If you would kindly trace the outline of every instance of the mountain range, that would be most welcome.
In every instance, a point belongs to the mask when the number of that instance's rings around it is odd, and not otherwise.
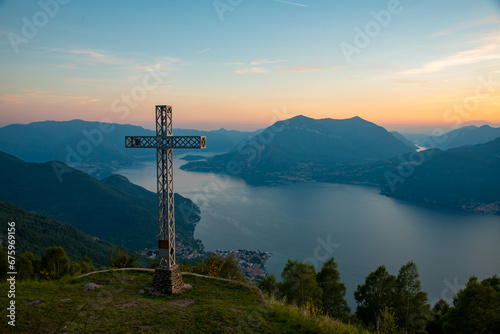
[[[468,125],[448,132],[438,136],[419,136],[413,135],[407,136],[417,145],[428,148],[438,148],[442,150],[446,150],[468,145],[474,145],[488,142],[500,137],[500,128],[492,127],[488,125],[476,126],[472,125]]]
[[[156,132],[138,126],[84,121],[80,120],[70,121],[52,121],[36,122],[28,124],[13,124],[0,128],[0,151],[14,155],[26,161],[33,162],[61,161],[71,166],[101,179],[111,175],[115,171],[120,168],[129,167],[140,161],[149,160],[154,161],[156,153],[154,149],[131,150],[125,148],[125,136],[153,136]],[[222,128],[216,131],[204,131],[185,129],[174,129],[173,135],[206,136],[208,144],[206,151],[215,152],[225,152],[231,149],[241,141],[254,134],[253,132],[228,131]]]
[[[412,169],[408,169],[408,165],[404,166],[401,164],[391,171],[397,181],[391,186],[387,183],[382,183],[382,193],[389,196],[426,204],[450,207],[471,211],[490,213],[500,213],[500,138],[484,144],[470,145],[444,151],[437,149],[420,152],[420,158],[413,160],[421,164]],[[398,173],[400,168],[406,168],[405,173]],[[410,157],[405,157],[406,161],[411,161]]]
[[[239,176],[252,185],[263,185],[305,181],[340,182],[378,186],[385,195],[433,205],[439,205],[470,210],[479,210],[486,205],[494,206],[482,211],[495,212],[496,193],[491,186],[497,186],[496,174],[498,150],[494,144],[487,150],[478,143],[489,143],[499,136],[500,129],[486,125],[478,127],[473,125],[457,129],[438,137],[419,135],[412,137],[395,132],[390,133],[380,126],[357,117],[342,120],[328,119],[312,119],[301,115],[287,120],[280,121],[263,130],[251,133],[225,130],[212,131],[212,140],[207,143],[230,151],[201,161],[202,155],[191,155],[185,158],[190,161],[180,168],[191,171],[224,173]],[[67,147],[78,147],[80,141],[100,138],[95,132],[102,124],[75,120],[68,122],[41,122],[0,128],[0,145],[40,163],[36,164],[25,162],[6,154],[0,155],[1,176],[0,197],[26,208],[72,224],[91,234],[96,235],[119,245],[125,244],[132,248],[143,247],[150,237],[142,239],[139,227],[156,220],[156,198],[154,194],[132,184],[126,178],[116,175],[104,177],[119,166],[132,165],[145,160],[154,159],[154,150],[127,150],[122,146],[125,134],[152,135],[153,131],[129,125],[106,125],[115,129],[108,134],[104,134],[100,145],[94,145],[92,151],[78,167],[93,175],[100,175],[101,182],[62,163],[46,161],[67,155]],[[197,210],[190,201],[186,201],[189,222],[178,222],[178,229],[188,247],[201,248],[192,237]],[[106,220],[117,224],[120,220],[130,225],[137,238],[99,231]],[[414,144],[409,139],[419,138],[423,147],[429,141],[439,147],[418,153]],[[86,222],[84,218],[87,210],[79,202],[90,208],[94,208],[103,213]],[[201,131],[176,129],[174,133],[181,135],[209,135]],[[396,176],[398,182],[389,184],[387,178],[388,173]],[[438,190],[442,188],[455,189],[452,196]],[[107,210],[104,203],[99,203],[99,198],[109,198],[106,203],[111,210]],[[49,203],[48,198],[61,199],[61,203]],[[155,227],[149,228],[146,233],[153,234]],[[417,162],[411,160],[417,157],[424,157]],[[134,216],[140,222],[134,226]],[[24,187],[33,191],[23,193]],[[401,172],[410,168],[412,173]]]
[[[0,198],[34,213],[45,215],[53,219],[66,222],[84,232],[121,246],[137,250],[157,247],[157,199],[156,194],[131,183],[124,176],[114,175],[100,181],[61,162],[29,163],[0,151]],[[199,208],[190,200],[176,194],[174,198],[176,214],[176,234],[179,244],[186,248],[199,249],[202,245],[193,238],[195,224],[199,219]]]
[[[182,169],[194,171],[208,171],[234,174],[236,173],[251,183],[261,183],[270,180],[314,180],[324,172],[349,163],[364,163],[382,160],[413,151],[416,147],[407,145],[383,128],[358,117],[340,120],[332,119],[314,119],[302,116],[297,116],[288,120],[277,122],[265,130],[238,145],[235,149],[228,153],[216,156],[206,161],[195,161],[182,166]]]

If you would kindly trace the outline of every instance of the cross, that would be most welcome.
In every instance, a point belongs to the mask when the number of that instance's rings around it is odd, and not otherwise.
[[[158,246],[159,250],[160,264],[155,271],[154,287],[163,292],[170,293],[180,292],[183,286],[182,279],[180,275],[180,268],[175,263],[175,228],[173,174],[174,170],[173,165],[173,148],[196,149],[204,149],[206,146],[206,136],[173,136],[172,119],[172,107],[164,105],[156,105],[156,136],[125,136],[125,148],[157,148],[157,182],[158,204]]]

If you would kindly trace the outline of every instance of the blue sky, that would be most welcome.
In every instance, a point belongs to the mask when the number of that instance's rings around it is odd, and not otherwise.
[[[12,123],[26,123],[48,119],[65,120],[73,119],[98,120],[153,126],[154,104],[173,104],[176,127],[257,129],[268,125],[275,119],[301,114],[316,118],[346,118],[356,116],[390,127],[410,127],[416,125],[443,126],[480,119],[500,123],[500,85],[496,85],[465,112],[448,112],[457,104],[463,104],[484,80],[500,82],[500,8],[499,1],[487,0],[432,1],[428,0],[350,1],[303,0],[291,1],[264,0],[168,1],[87,1],[65,0],[19,1],[7,0],[0,3],[0,126]],[[356,44],[357,30],[369,37],[366,45]],[[357,48],[355,53],[347,54],[341,45]],[[26,20],[36,28],[36,33],[26,30]],[[385,21],[376,21],[375,16],[383,17]]]

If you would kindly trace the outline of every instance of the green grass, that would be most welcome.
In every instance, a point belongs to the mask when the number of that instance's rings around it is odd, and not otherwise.
[[[13,333],[182,333],[367,333],[334,320],[321,317],[309,317],[301,310],[275,301],[271,301],[269,309],[265,307],[256,290],[230,282],[188,275],[183,275],[184,282],[194,287],[179,295],[165,296],[152,296],[145,287],[150,286],[153,278],[153,272],[129,271],[113,271],[80,278],[71,278],[59,281],[45,282],[18,282],[16,294],[16,327],[7,326],[6,303],[2,302],[2,328]],[[106,286],[92,291],[86,291],[81,285],[92,282]],[[177,300],[194,300],[193,304],[186,306],[178,306],[170,303]],[[26,306],[32,300],[42,300],[46,304],[38,306]],[[6,297],[8,285],[3,282],[0,286],[0,294]]]

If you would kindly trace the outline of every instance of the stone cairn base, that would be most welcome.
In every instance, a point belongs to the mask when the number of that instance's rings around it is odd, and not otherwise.
[[[165,294],[176,294],[180,293],[184,290],[184,286],[181,274],[181,270],[178,265],[168,268],[165,266],[159,265],[155,270],[153,282],[153,287],[158,291]]]

